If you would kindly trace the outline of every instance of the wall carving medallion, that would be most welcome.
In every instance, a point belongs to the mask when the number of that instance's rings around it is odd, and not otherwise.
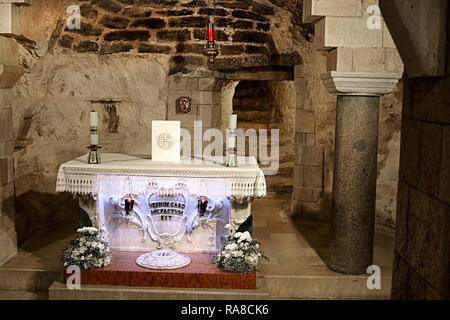
[[[191,111],[192,107],[192,99],[189,97],[181,97],[176,100],[176,105],[177,113],[188,113]]]

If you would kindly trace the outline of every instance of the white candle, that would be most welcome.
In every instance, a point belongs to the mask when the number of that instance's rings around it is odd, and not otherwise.
[[[237,127],[237,115],[235,114],[231,114],[229,120],[229,128],[232,129],[236,129]]]
[[[236,136],[228,136],[228,144],[227,142],[228,148],[235,148],[236,146]]]
[[[98,127],[98,112],[95,111],[91,111],[90,114],[90,126],[93,127]]]
[[[91,145],[98,145],[99,140],[98,131],[98,112],[94,111],[91,111],[90,114],[90,125],[91,129],[90,140]]]
[[[98,133],[91,133],[90,138],[91,145],[98,145],[99,139]]]

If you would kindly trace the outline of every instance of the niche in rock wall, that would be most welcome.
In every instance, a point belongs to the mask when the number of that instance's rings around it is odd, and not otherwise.
[[[106,135],[119,133],[120,119],[119,112],[118,108],[120,104],[120,101],[106,100],[100,100],[98,101],[92,101],[92,109],[99,112],[102,125],[100,130],[108,134]]]
[[[235,89],[233,100],[233,113],[238,114],[238,127],[244,129],[266,129],[270,131],[270,129],[280,129],[280,145],[284,145],[290,142],[293,142],[295,129],[295,114],[296,110],[295,101],[295,87],[293,81],[268,81],[246,80],[239,82]]]
[[[261,168],[265,171],[268,194],[267,198],[288,199],[292,192],[292,187],[295,147],[296,92],[294,81],[263,80],[242,80],[235,86],[232,101],[232,112],[238,115],[238,128],[244,130],[245,138],[245,155],[254,156],[256,152],[255,148],[257,143],[257,159],[260,163]],[[279,130],[279,143],[277,148],[273,130]],[[250,137],[253,130],[257,133],[257,142],[252,142]],[[263,153],[270,161],[260,157]],[[244,156],[244,152],[242,149],[237,152]],[[267,136],[262,134],[266,130]]]
[[[245,121],[259,121],[267,123],[273,122],[277,120],[276,109],[271,105],[270,96],[270,89],[268,81],[240,81],[235,89],[235,93],[233,99],[233,111],[238,114],[240,120]]]
[[[104,104],[105,116],[108,127],[108,131],[111,133],[118,133],[119,123],[120,118],[117,112],[116,102],[109,102],[111,103],[106,103]]]

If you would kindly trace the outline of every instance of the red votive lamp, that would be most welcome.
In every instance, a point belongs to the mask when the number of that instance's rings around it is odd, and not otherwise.
[[[130,198],[125,199],[125,210],[127,215],[128,215],[133,211],[134,203],[134,199],[132,197],[128,197]]]
[[[208,42],[214,42],[214,24],[213,22],[209,22],[207,28]]]
[[[206,210],[208,202],[207,199],[203,198],[203,197],[198,200],[198,211],[202,216],[205,212],[206,214]]]

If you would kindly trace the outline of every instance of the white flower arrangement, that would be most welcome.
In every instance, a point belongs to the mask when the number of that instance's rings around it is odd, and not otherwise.
[[[70,245],[67,249],[64,250],[61,259],[64,267],[75,265],[79,266],[81,270],[86,270],[98,268],[109,265],[112,260],[112,255],[107,242],[101,240],[98,230],[92,227],[85,227],[77,230],[79,234],[75,240],[71,240]]]
[[[258,240],[252,238],[251,234],[247,231],[243,232],[236,232],[230,228],[230,225],[226,225],[225,227],[230,230],[230,235],[222,240],[222,249],[216,258],[216,265],[220,268],[230,272],[245,273],[252,272],[257,265],[263,260],[269,260],[259,249],[260,244]]]

